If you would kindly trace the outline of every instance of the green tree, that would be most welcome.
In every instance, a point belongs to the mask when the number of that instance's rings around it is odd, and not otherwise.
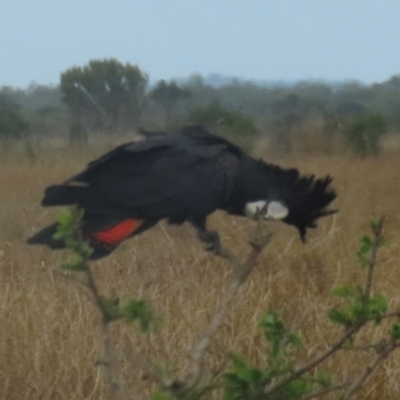
[[[229,111],[221,107],[219,103],[212,103],[207,106],[201,107],[197,107],[189,111],[188,117],[189,123],[203,125],[222,136],[226,137],[238,145],[249,150],[250,150],[254,141],[258,137],[259,133],[251,117],[237,111]]]
[[[385,119],[379,114],[373,114],[367,116],[361,117],[355,120],[350,126],[347,132],[347,140],[354,153],[364,157],[370,155],[378,155],[380,148],[380,142],[381,138],[386,132],[387,128]]]
[[[61,74],[61,81],[60,88],[63,95],[63,100],[69,109],[74,119],[84,124],[90,128],[110,130],[111,129],[125,129],[136,125],[140,116],[143,107],[145,90],[149,78],[139,68],[128,63],[124,65],[114,59],[105,59],[103,60],[91,60],[85,67],[73,67]]]
[[[20,139],[27,136],[29,133],[29,124],[25,120],[18,110],[5,107],[0,107],[0,138],[9,139]]]
[[[175,82],[168,83],[164,80],[160,80],[157,85],[150,93],[150,97],[159,102],[165,111],[167,120],[167,122],[170,122],[172,113],[173,110],[179,100],[189,97],[191,93],[188,89],[184,88],[180,88]]]
[[[33,111],[46,108],[62,109],[63,105],[61,99],[61,93],[58,86],[52,86],[40,85],[35,83],[31,83],[28,88],[24,89],[7,86],[0,87],[0,105],[6,105],[12,108],[15,106],[19,107],[24,110]]]

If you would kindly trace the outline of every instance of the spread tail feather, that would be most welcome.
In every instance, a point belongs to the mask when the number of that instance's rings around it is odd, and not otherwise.
[[[31,245],[45,245],[53,249],[60,249],[65,247],[63,241],[54,239],[53,236],[56,232],[57,227],[57,223],[51,224],[53,225],[48,226],[37,233],[28,239],[27,243]]]
[[[142,232],[153,226],[158,221],[154,220],[145,221],[133,219],[125,219],[111,217],[99,219],[94,218],[88,221],[84,221],[81,230],[81,235],[83,239],[89,243],[93,250],[89,260],[95,260],[107,256],[119,246],[125,240],[134,235]],[[60,249],[65,248],[64,241],[55,239],[53,237],[57,230],[57,222],[40,231],[27,240],[27,243],[31,245],[45,245],[52,249]]]
[[[30,245],[43,245],[47,246],[52,249],[57,250],[65,248],[65,245],[63,241],[54,239],[53,236],[56,232],[57,228],[57,222],[40,231],[28,239],[27,242]],[[89,259],[94,260],[99,259],[108,255],[116,248],[105,247],[98,243],[90,243],[91,247],[93,248],[93,252]]]

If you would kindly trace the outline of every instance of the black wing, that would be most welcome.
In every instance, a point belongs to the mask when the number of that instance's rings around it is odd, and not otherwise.
[[[188,131],[173,135],[155,135],[141,142],[123,145],[88,165],[85,171],[69,180],[65,184],[52,186],[47,189],[42,205],[54,205],[77,204],[82,207],[90,214],[106,214],[113,213],[145,219],[155,219],[168,218],[177,222],[206,215],[223,206],[232,186],[238,162],[237,154],[231,151],[231,144],[205,132]]]

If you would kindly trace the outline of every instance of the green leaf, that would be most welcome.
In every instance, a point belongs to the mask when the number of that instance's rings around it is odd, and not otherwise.
[[[264,334],[267,340],[271,342],[281,341],[285,335],[286,331],[282,320],[279,315],[276,311],[271,311],[271,312],[264,314],[261,318],[259,323],[259,327],[264,330]]]
[[[346,326],[350,326],[353,322],[353,319],[348,311],[340,310],[336,308],[333,308],[335,309],[330,310],[328,314],[329,319],[333,322],[336,323]]]
[[[400,339],[400,325],[399,323],[395,323],[392,325],[392,329],[390,334],[392,339],[396,340],[399,339]]]
[[[330,292],[332,294],[339,297],[346,297],[353,296],[354,294],[354,288],[353,288],[350,286],[338,286],[331,289]]]
[[[258,398],[259,394],[263,392],[265,386],[270,380],[269,373],[249,364],[243,359],[237,355],[231,353],[229,356],[232,361],[233,372],[223,374],[224,400]]]
[[[81,261],[74,263],[64,263],[61,265],[61,269],[69,271],[73,271],[77,272],[82,271],[86,271],[87,269],[87,265],[85,262]]]
[[[369,236],[365,235],[361,237],[360,242],[360,246],[359,250],[357,254],[357,259],[360,265],[364,268],[368,266],[369,262],[368,253],[372,250],[374,243],[372,239]]]
[[[72,221],[72,217],[71,210],[69,209],[63,209],[57,216],[57,220],[60,226],[62,227],[66,227],[70,226]]]
[[[365,253],[372,249],[373,245],[373,240],[367,235],[363,235],[361,238],[360,243],[361,241],[360,251]]]
[[[390,241],[384,238],[382,238],[379,242],[379,247],[389,247],[390,245]]]
[[[297,334],[291,333],[288,336],[288,343],[289,343],[297,347],[303,346],[302,345],[302,339]]]
[[[372,297],[371,297],[369,301],[369,308],[371,312],[382,313],[386,311],[388,306],[388,301],[386,297],[382,295],[377,295]]]
[[[367,317],[369,318],[373,318],[375,319],[375,323],[379,324],[381,322],[382,318],[382,314],[385,313],[388,307],[388,302],[387,298],[382,295],[377,295],[375,296],[370,298],[367,304]]]
[[[322,371],[320,371],[316,373],[315,378],[318,383],[324,387],[327,387],[331,385],[332,384],[332,380],[330,375],[326,372]]]
[[[331,289],[330,293],[339,297],[351,297],[353,301],[358,301],[358,300],[363,294],[364,288],[360,285],[350,284],[346,284],[346,285],[335,287]]]
[[[373,230],[375,228],[378,227],[379,223],[379,219],[373,218],[370,221],[370,225]]]
[[[231,358],[234,369],[237,372],[247,367],[247,365],[243,359],[237,355],[234,354],[230,354],[229,357]]]
[[[158,392],[152,394],[152,400],[169,400],[170,398],[166,393]]]
[[[102,295],[101,299],[102,307],[106,314],[108,319],[108,321],[114,321],[120,319],[124,317],[123,313],[121,310],[118,299],[117,300],[113,298],[107,297],[103,297]]]
[[[73,271],[83,271],[87,269],[87,265],[86,264],[94,250],[89,245],[89,244],[82,240],[77,233],[80,225],[80,222],[84,214],[83,210],[76,207],[72,207],[61,211],[57,217],[58,223],[56,231],[53,235],[54,239],[63,241],[67,249],[72,251],[75,262],[70,262],[62,265],[62,269]]]
[[[122,309],[127,322],[132,323],[139,319],[140,328],[142,332],[146,332],[150,331],[151,325],[156,323],[156,318],[152,310],[144,300],[131,299]]]
[[[313,385],[309,380],[301,379],[288,382],[279,392],[278,398],[281,398],[287,400],[292,400],[299,399],[307,394],[311,392]]]

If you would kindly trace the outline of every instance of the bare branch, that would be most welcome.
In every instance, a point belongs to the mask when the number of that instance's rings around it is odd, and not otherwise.
[[[88,280],[88,286],[93,294],[96,305],[101,313],[101,332],[103,344],[103,355],[101,359],[98,363],[104,366],[106,372],[105,377],[108,387],[108,395],[111,400],[118,399],[116,400],[121,400],[125,398],[122,387],[122,375],[112,342],[109,324],[110,320],[110,316],[103,302],[90,266],[88,262],[86,262],[86,272]]]
[[[344,396],[343,395],[343,400],[350,399],[357,390],[362,387],[370,376],[379,365],[383,361],[390,355],[390,353],[400,346],[400,342],[392,341],[386,347],[386,348],[381,351],[373,361],[364,368],[364,373],[362,373],[358,379],[354,381],[352,385],[348,388]]]
[[[371,251],[371,255],[368,263],[368,267],[367,280],[363,297],[366,302],[369,299],[372,285],[374,269],[376,265],[377,254],[381,243],[383,238],[382,232],[383,228],[383,224],[386,218],[383,216],[378,221],[377,225],[373,226],[373,230],[374,238],[372,247]]]
[[[342,337],[327,351],[320,356],[313,360],[311,362],[291,373],[285,378],[279,381],[271,387],[265,390],[264,394],[269,395],[275,392],[290,382],[299,378],[304,374],[309,371],[313,369],[327,359],[333,354],[339,350],[342,349],[344,344],[358,331],[365,325],[366,321],[362,321],[348,329]]]
[[[400,310],[399,310],[397,311],[396,311],[388,313],[382,315],[381,317],[382,321],[384,319],[393,318],[395,317],[400,318]]]
[[[74,282],[82,286],[85,290],[90,291],[91,291],[91,289],[87,283],[77,278],[73,275],[64,271],[53,270],[52,272],[58,277],[64,278],[64,279],[73,281]]]
[[[185,380],[189,386],[193,386],[200,380],[201,374],[201,362],[206,350],[211,342],[211,338],[222,323],[231,301],[237,293],[241,285],[246,281],[254,266],[259,256],[265,247],[271,241],[272,234],[263,235],[260,228],[260,223],[258,223],[255,238],[249,242],[252,247],[251,251],[243,263],[228,249],[220,245],[216,249],[214,253],[218,256],[223,258],[229,262],[233,268],[230,282],[225,289],[225,294],[221,302],[218,306],[213,315],[209,324],[193,349],[191,359],[189,364],[188,373]]]
[[[301,396],[301,400],[308,400],[320,397],[325,395],[334,391],[337,391],[343,389],[343,384],[336,384],[320,390],[318,390],[302,397]]]
[[[360,320],[346,330],[343,336],[327,351],[309,363],[290,374],[285,378],[279,381],[271,387],[266,389],[265,394],[270,395],[283,387],[290,382],[301,377],[304,374],[310,371],[326,360],[333,354],[339,350],[348,349],[348,348],[344,346],[347,341],[365,325],[374,319],[370,318],[366,318],[361,320]],[[381,217],[376,225],[373,225],[373,232],[374,236],[373,245],[370,258],[368,262],[368,271],[366,284],[363,296],[364,301],[368,302],[372,286],[374,268],[376,264],[376,260],[378,251],[383,239],[382,230],[385,217]],[[389,316],[398,315],[394,313]],[[362,386],[366,378],[361,383]],[[376,349],[380,349],[377,346]],[[389,314],[385,316],[388,317]]]
[[[146,379],[150,379],[151,381],[156,383],[160,388],[164,389],[169,387],[173,384],[172,380],[167,378],[161,374],[157,372],[155,368],[152,367],[152,363],[146,358],[146,356],[138,351],[134,351],[134,352],[126,350],[125,354],[131,366],[144,372]]]

